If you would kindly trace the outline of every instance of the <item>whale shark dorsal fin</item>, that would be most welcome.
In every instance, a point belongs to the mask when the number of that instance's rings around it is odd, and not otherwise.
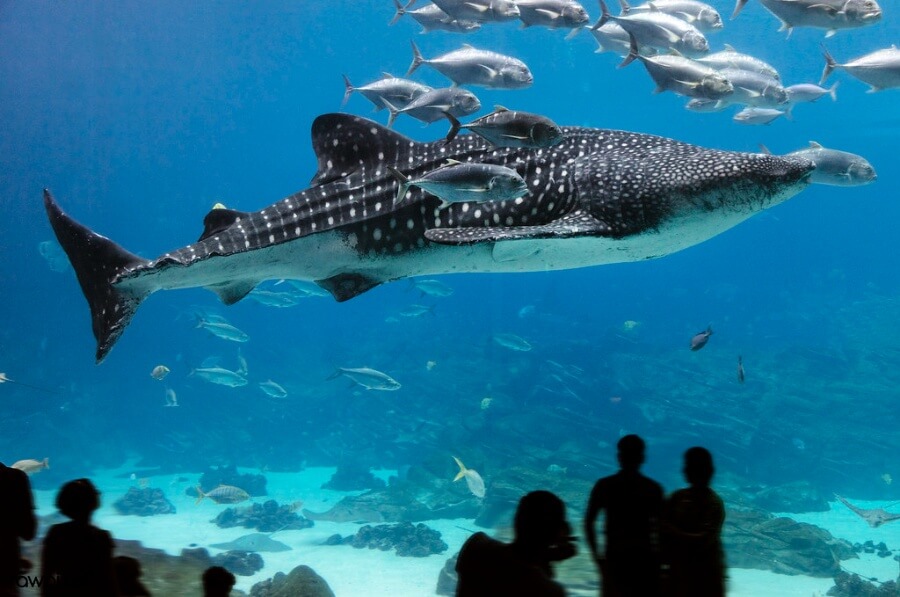
[[[435,228],[424,231],[426,238],[439,244],[459,245],[531,239],[559,239],[591,236],[606,237],[613,237],[613,230],[606,224],[580,209],[545,225],[530,226]],[[529,248],[530,255],[535,252]]]
[[[418,143],[371,120],[346,114],[332,113],[318,116],[313,123],[311,133],[313,148],[317,158],[318,168],[311,185],[326,184],[345,177],[359,169],[361,164],[376,164],[380,161],[387,163],[398,163],[414,152]]]
[[[330,293],[336,301],[343,302],[353,298],[381,284],[384,281],[376,279],[368,275],[348,272],[340,274],[321,280],[316,280],[316,284]]]
[[[236,222],[243,218],[249,217],[251,213],[241,211],[228,209],[223,207],[217,207],[222,204],[218,204],[203,218],[204,230],[197,242],[199,242],[220,233],[230,227]]]

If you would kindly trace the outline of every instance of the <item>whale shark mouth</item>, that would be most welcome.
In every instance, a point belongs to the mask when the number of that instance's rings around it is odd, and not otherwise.
[[[807,160],[706,149],[662,137],[628,132],[565,126],[563,142],[546,149],[496,148],[475,134],[461,135],[449,142],[419,143],[364,118],[341,114],[326,114],[314,119],[311,136],[319,167],[309,187],[254,213],[215,208],[206,215],[198,241],[149,260],[132,254],[113,241],[94,232],[64,213],[46,189],[43,200],[53,230],[72,264],[91,311],[97,362],[101,362],[124,331],[142,301],[156,290],[203,287],[215,292],[226,305],[239,301],[264,279],[297,277],[314,281],[342,302],[388,281],[423,273],[420,262],[430,258],[429,273],[509,271],[490,259],[490,247],[515,246],[516,241],[553,241],[590,238],[626,243],[634,237],[657,234],[654,257],[685,248],[683,239],[660,234],[680,221],[721,219],[727,211],[742,213],[729,226],[710,226],[691,243],[702,242],[743,219],[801,191],[813,167]],[[480,203],[455,203],[441,210],[441,200],[414,186],[401,207],[392,205],[399,184],[387,167],[395,168],[408,178],[416,178],[445,164],[449,159],[500,165],[516,170],[528,185],[527,195],[512,200]],[[545,269],[559,269],[611,262],[583,256],[541,265]],[[513,260],[531,253],[507,251]]]

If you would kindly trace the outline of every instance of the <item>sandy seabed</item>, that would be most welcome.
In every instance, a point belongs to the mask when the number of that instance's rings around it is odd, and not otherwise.
[[[271,577],[277,572],[288,572],[298,565],[308,565],[324,578],[338,597],[376,596],[415,597],[434,595],[439,572],[470,534],[480,529],[469,519],[426,521],[428,526],[440,532],[449,549],[444,553],[423,558],[397,557],[396,552],[322,545],[333,534],[354,535],[361,524],[317,521],[311,529],[277,531],[273,538],[290,546],[292,551],[261,554],[266,566],[253,576],[238,576],[236,588],[248,593],[253,584]],[[176,508],[177,514],[148,517],[119,515],[111,505],[137,483],[129,477],[130,471],[123,468],[96,474],[91,478],[102,493],[103,505],[93,518],[96,525],[109,531],[118,539],[138,540],[146,546],[177,555],[186,547],[206,547],[213,556],[221,551],[208,545],[231,541],[255,530],[242,528],[221,529],[209,521],[228,506],[205,500],[198,505],[184,490],[196,484],[197,475],[168,475],[151,477],[149,486],[162,489]],[[266,473],[268,496],[253,499],[258,503],[274,498],[280,505],[302,500],[304,508],[318,512],[329,510],[344,496],[363,492],[339,492],[320,488],[334,473],[334,468],[310,468],[298,473]],[[729,597],[822,597],[833,584],[832,579],[782,575],[760,570],[729,569]],[[817,525],[850,542],[885,542],[890,549],[900,549],[900,522],[873,529],[840,503],[832,502],[830,512],[784,515],[799,521]],[[885,581],[898,579],[898,562],[891,558],[879,558],[873,554],[862,554],[860,558],[843,562],[845,569],[865,577]],[[34,491],[39,515],[48,515],[54,512],[55,491]],[[863,508],[885,507],[883,502],[856,501],[849,496],[851,501]],[[384,480],[395,471],[372,471]],[[134,470],[135,475],[141,478],[141,470]]]

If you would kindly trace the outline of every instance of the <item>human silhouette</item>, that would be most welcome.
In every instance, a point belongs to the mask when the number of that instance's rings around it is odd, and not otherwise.
[[[659,520],[662,510],[664,493],[660,484],[645,476],[639,470],[645,459],[645,443],[638,435],[622,436],[617,445],[617,456],[621,471],[597,481],[592,490],[585,515],[584,528],[587,543],[601,575],[602,595],[606,597],[653,597],[659,594]],[[605,549],[602,555],[598,549],[595,524],[601,511],[605,511]]]
[[[21,556],[20,539],[28,541],[34,538],[37,526],[31,488],[27,475],[23,471],[6,466],[0,462],[0,597],[18,596],[18,579],[24,568],[30,567],[30,563],[25,562]]]
[[[117,584],[118,594],[122,597],[150,597],[150,593],[140,580],[142,572],[140,563],[137,559],[126,556],[118,556],[113,559],[113,564]]]
[[[509,596],[554,597],[566,595],[563,587],[553,579],[554,575],[551,563],[570,558],[577,554],[570,526],[566,519],[565,504],[553,493],[541,490],[528,493],[520,499],[514,519],[514,540],[507,544],[489,537],[483,532],[474,533],[462,546],[456,563],[457,579],[456,597],[496,597]]]
[[[62,514],[70,518],[69,522],[52,525],[43,541],[41,595],[47,597],[105,597],[117,595],[112,557],[114,545],[110,533],[91,525],[91,517],[100,505],[100,494],[90,480],[84,478],[66,482],[57,494],[56,505]]]
[[[692,447],[685,452],[683,473],[690,487],[675,491],[665,503],[662,527],[665,560],[669,563],[668,594],[672,597],[725,597],[725,562],[721,539],[721,533],[725,517],[723,501],[709,486],[714,473],[712,454],[703,447]]]
[[[231,591],[236,582],[235,576],[228,570],[220,566],[212,566],[204,571],[202,577],[204,597],[227,597]]]

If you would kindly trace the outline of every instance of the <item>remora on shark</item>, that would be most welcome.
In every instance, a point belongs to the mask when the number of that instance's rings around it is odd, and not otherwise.
[[[97,362],[102,361],[125,329],[141,302],[156,290],[203,287],[215,292],[226,305],[236,303],[267,278],[312,280],[342,302],[385,282],[413,276],[463,272],[519,272],[565,269],[661,257],[698,244],[795,195],[806,187],[813,163],[801,158],[713,150],[647,134],[564,126],[564,141],[548,149],[496,148],[477,135],[463,135],[450,142],[419,143],[364,118],[341,114],[325,114],[315,119],[311,135],[319,166],[310,187],[254,213],[215,208],[206,215],[200,240],[151,260],[143,259],[75,221],[61,210],[48,191],[44,192],[45,207],[56,236],[69,257],[91,310]],[[391,165],[412,179],[442,166],[447,159],[503,165],[516,170],[528,183],[528,194],[515,200],[489,203],[458,203],[439,211],[440,200],[415,187],[402,207],[392,208],[398,184],[386,167]]]

